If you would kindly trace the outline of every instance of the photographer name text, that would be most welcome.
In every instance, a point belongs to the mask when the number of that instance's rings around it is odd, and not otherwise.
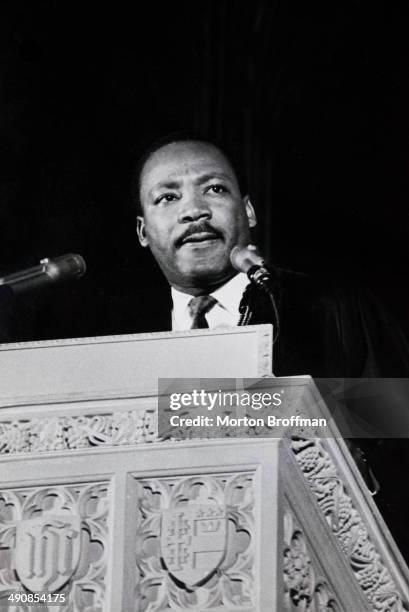
[[[307,418],[296,415],[292,415],[289,417],[278,417],[274,415],[269,415],[265,417],[252,417],[245,415],[242,417],[235,417],[228,415],[218,415],[214,417],[199,415],[192,417],[184,417],[177,415],[172,415],[169,420],[171,426],[176,427],[266,427],[327,427],[327,419],[323,418]]]

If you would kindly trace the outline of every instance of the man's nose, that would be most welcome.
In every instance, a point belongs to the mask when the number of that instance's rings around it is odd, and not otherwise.
[[[210,219],[212,215],[210,208],[207,203],[201,197],[197,195],[192,195],[181,201],[179,213],[178,218],[179,223],[183,223],[195,221],[202,219]]]

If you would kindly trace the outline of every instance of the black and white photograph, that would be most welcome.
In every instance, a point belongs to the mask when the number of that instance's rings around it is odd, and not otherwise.
[[[62,3],[51,0],[0,0],[0,612],[409,612],[409,208],[409,10],[405,3],[357,1],[305,3],[288,0],[212,0],[151,3]]]

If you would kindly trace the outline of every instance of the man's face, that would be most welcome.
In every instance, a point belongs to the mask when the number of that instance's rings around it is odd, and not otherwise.
[[[137,220],[138,237],[142,246],[149,246],[154,256],[170,284],[183,291],[205,290],[223,283],[235,273],[230,262],[230,252],[235,245],[246,246],[250,241],[250,228],[256,224],[255,213],[247,196],[241,196],[236,176],[229,162],[219,150],[211,144],[193,141],[170,143],[157,151],[149,158],[143,169],[140,184],[140,195],[143,213]]]

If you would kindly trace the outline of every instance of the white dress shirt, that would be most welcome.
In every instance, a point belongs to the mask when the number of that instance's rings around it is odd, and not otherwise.
[[[205,316],[210,328],[226,326],[237,326],[240,317],[238,309],[244,291],[249,282],[248,277],[243,273],[239,273],[222,286],[210,294],[218,301]],[[172,287],[171,291],[173,303],[172,318],[172,331],[180,331],[190,329],[192,324],[192,319],[188,310],[188,305],[193,296],[189,294],[181,292]]]

